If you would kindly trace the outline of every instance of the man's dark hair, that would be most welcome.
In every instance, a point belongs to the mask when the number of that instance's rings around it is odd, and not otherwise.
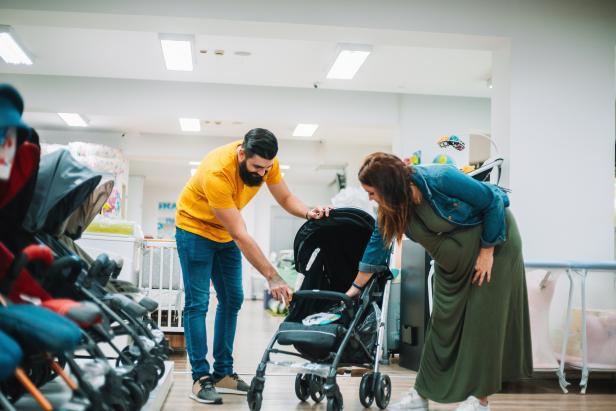
[[[248,159],[252,157],[256,154],[268,160],[272,160],[276,156],[278,149],[277,139],[271,131],[261,128],[253,128],[245,135],[242,145]]]

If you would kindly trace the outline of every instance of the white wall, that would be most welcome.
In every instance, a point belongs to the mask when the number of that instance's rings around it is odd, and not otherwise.
[[[128,181],[127,196],[126,200],[127,208],[127,218],[128,220],[137,222],[139,225],[143,225],[143,206],[144,194],[145,176],[137,175],[130,175]]]
[[[176,202],[183,186],[155,183],[150,185],[146,179],[143,191],[143,203],[142,228],[144,235],[156,238],[157,232],[158,208],[158,202]]]
[[[404,95],[399,97],[399,121],[400,127],[398,141],[394,142],[396,155],[407,157],[417,150],[422,150],[422,164],[431,163],[437,154],[446,154],[452,157],[458,166],[467,165],[469,148],[468,133],[473,130],[490,131],[490,100],[482,98]],[[443,135],[450,135],[452,134],[458,135],[466,144],[466,148],[462,151],[458,151],[451,147],[443,149],[438,146],[437,139]]]

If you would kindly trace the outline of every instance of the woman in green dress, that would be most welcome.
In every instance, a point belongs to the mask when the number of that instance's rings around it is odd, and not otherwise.
[[[488,396],[500,391],[503,382],[530,376],[532,372],[532,352],[525,276],[520,235],[514,217],[508,208],[509,200],[505,192],[497,186],[477,181],[449,165],[408,166],[396,156],[385,153],[373,153],[366,158],[359,172],[359,180],[371,199],[379,204],[377,224],[363,256],[356,279],[346,294],[356,297],[373,273],[383,268],[387,261],[391,244],[402,239],[403,234],[422,245],[435,261],[433,308],[415,386],[394,407],[401,410],[428,410],[428,399],[441,403],[464,402],[458,407],[458,411],[489,410]]]

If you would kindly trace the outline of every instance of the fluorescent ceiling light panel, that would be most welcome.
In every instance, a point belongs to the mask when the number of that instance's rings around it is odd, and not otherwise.
[[[280,165],[280,169],[282,170],[286,170],[290,169],[290,165]]]
[[[372,50],[372,47],[368,45],[363,45],[341,44],[339,47],[338,55],[327,75],[327,79],[352,79],[370,54]]]
[[[87,127],[88,125],[88,121],[79,114],[77,113],[58,113],[59,117],[69,126],[74,127]]]
[[[318,124],[305,124],[302,123],[298,124],[293,132],[293,136],[296,137],[311,137],[315,132],[319,126]]]
[[[199,166],[201,162],[199,161],[190,161],[189,164],[191,166]]]
[[[0,56],[7,64],[24,65],[33,65],[33,59],[19,43],[14,31],[11,26],[6,26],[0,25]]]
[[[165,63],[167,70],[182,71],[193,71],[194,67],[194,37],[189,35],[160,34],[159,36]]]
[[[199,119],[193,118],[180,118],[179,120],[182,131],[193,132],[197,132],[201,130],[200,121]]]

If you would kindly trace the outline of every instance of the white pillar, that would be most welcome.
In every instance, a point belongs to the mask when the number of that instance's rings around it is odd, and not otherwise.
[[[613,259],[614,169],[614,102],[615,96],[614,43],[570,35],[568,39],[533,36],[529,34],[512,40],[510,57],[506,52],[495,52],[495,93],[492,108],[493,127],[499,140],[505,139],[509,130],[509,181],[512,191],[512,208],[516,214],[523,237],[526,258],[585,259]],[[496,90],[501,87],[499,75],[510,76],[510,89]],[[510,65],[509,74],[504,67],[508,58]],[[508,105],[506,100],[508,93],[511,97]]]

